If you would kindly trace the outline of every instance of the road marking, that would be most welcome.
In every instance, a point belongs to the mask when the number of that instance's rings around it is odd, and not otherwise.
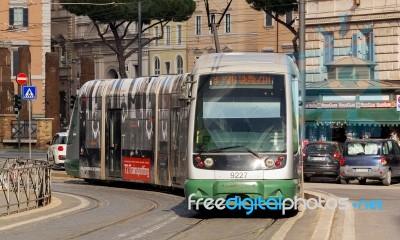
[[[271,239],[274,240],[284,240],[287,234],[298,219],[299,219],[303,216],[304,212],[304,210],[299,210],[299,211],[296,216],[292,217],[283,223],[278,231],[275,232]]]
[[[71,194],[61,193],[56,193],[59,194],[66,195],[77,199],[81,202],[78,206],[59,212],[58,212],[44,216],[42,216],[24,221],[19,222],[2,227],[0,227],[0,231],[8,230],[17,227],[46,219],[57,216],[67,213],[71,212],[84,208],[88,206],[90,202],[86,199],[82,197],[76,196]],[[35,210],[29,210],[25,212],[24,212],[22,216],[24,215],[33,214]],[[44,210],[49,210],[48,206],[44,206],[37,210],[45,211]],[[21,215],[19,214],[14,215],[16,216],[11,216],[11,215],[4,218],[10,217],[10,219],[16,217],[20,217]],[[59,203],[57,202],[58,205],[54,206],[50,207],[53,208],[57,206],[61,204],[61,199],[60,201],[58,198]]]
[[[353,207],[350,202],[351,201],[347,201],[346,204],[345,214],[344,221],[344,226],[342,239],[347,240],[354,240],[355,238],[355,216],[354,212]]]
[[[325,240],[329,239],[331,228],[332,227],[335,210],[325,209],[318,209],[317,217],[318,221],[314,229],[314,231],[310,239],[315,240]],[[308,193],[315,196],[315,197],[325,199],[325,200],[329,198],[336,198],[336,197],[330,194],[326,194],[319,192],[307,190]]]

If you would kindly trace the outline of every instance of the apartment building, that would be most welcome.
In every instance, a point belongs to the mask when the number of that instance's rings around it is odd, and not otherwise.
[[[169,22],[164,28],[163,39],[153,41],[150,45],[148,53],[149,57],[149,67],[148,72],[150,75],[173,74],[179,74],[187,72],[187,65],[186,61],[187,57],[186,44],[187,40],[186,36],[187,22]],[[150,36],[154,37],[161,36],[162,30],[160,26],[154,26],[150,31]]]
[[[45,82],[45,54],[50,51],[50,30],[51,26],[50,21],[50,0],[44,0],[39,2],[20,0],[3,0],[0,5],[0,42],[0,47],[2,51],[2,71],[0,82],[12,82],[15,95],[18,91],[18,85],[16,81],[16,76],[22,72],[29,76],[27,85],[37,86],[36,99],[32,100],[32,115],[35,117],[44,117],[45,113],[45,98],[44,94]],[[26,112],[26,106],[22,110]],[[14,113],[13,109],[8,113]]]
[[[36,1],[14,0],[2,0],[0,6],[0,122],[0,146],[16,147],[18,138],[18,144],[34,143],[36,147],[41,148],[45,147],[45,142],[52,139],[52,119],[46,118],[46,55],[50,50],[50,40],[51,18],[50,12],[51,0]],[[14,107],[14,94],[22,94],[22,107],[18,112]],[[26,84],[20,85],[16,82],[16,77],[20,74],[25,74],[27,78]],[[32,131],[28,131],[30,125]],[[27,86],[30,88],[22,88]],[[31,91],[24,91],[27,89]]]
[[[399,67],[400,25],[398,20],[400,15],[400,8],[399,1],[358,0],[306,0],[306,70],[307,92],[306,119],[308,124],[306,136],[312,140],[335,140],[344,141],[348,136],[360,138],[379,137],[385,138],[390,136],[390,132],[398,132],[400,121],[399,107],[398,106],[400,71]]]

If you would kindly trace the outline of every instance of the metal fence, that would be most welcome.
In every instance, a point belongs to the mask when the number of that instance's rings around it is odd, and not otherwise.
[[[26,139],[27,138],[29,138],[29,121],[19,121],[19,124],[17,120],[13,120],[11,123],[11,139],[17,139],[18,137]],[[31,121],[31,138],[37,138],[37,121]]]
[[[0,192],[0,212],[0,216],[7,215],[40,207],[49,204],[51,199],[51,187],[50,166],[47,161],[39,160],[12,158],[0,158]]]

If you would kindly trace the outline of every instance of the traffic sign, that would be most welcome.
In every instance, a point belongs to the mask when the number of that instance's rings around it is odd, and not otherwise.
[[[26,84],[26,83],[28,79],[26,74],[24,73],[20,73],[16,76],[16,80],[19,85],[22,85]]]
[[[36,98],[36,86],[23,86],[22,89],[22,99],[27,100],[37,99]]]

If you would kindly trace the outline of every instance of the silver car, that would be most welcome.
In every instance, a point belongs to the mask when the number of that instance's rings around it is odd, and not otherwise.
[[[52,140],[46,143],[50,145],[47,152],[47,158],[49,162],[53,165],[53,168],[64,168],[64,162],[66,155],[66,149],[67,137],[68,133],[66,132],[62,132],[55,134],[55,135]]]

